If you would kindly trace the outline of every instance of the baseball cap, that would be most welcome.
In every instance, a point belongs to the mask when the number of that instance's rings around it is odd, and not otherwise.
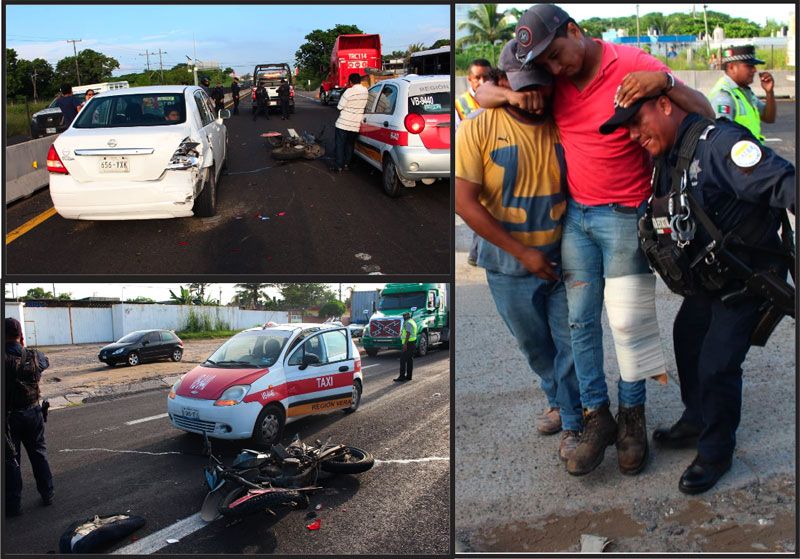
[[[5,334],[6,338],[15,338],[20,336],[22,332],[21,323],[16,319],[8,316],[5,320]]]
[[[764,64],[764,61],[755,57],[755,47],[752,45],[745,45],[743,46],[736,46],[728,48],[723,51],[723,56],[721,60],[722,63],[734,62],[739,61],[754,65],[757,64]]]
[[[558,28],[571,18],[564,10],[553,4],[536,4],[527,10],[520,18],[515,30],[516,38],[518,42],[517,51],[517,57],[524,64],[529,63],[546,49],[552,41]]]
[[[548,85],[552,83],[552,76],[541,68],[533,64],[524,65],[517,57],[517,53],[518,39],[511,39],[504,47],[499,57],[498,67],[505,72],[512,90],[517,91],[532,85]]]
[[[615,104],[615,111],[611,118],[601,125],[599,130],[601,134],[606,135],[610,134],[615,131],[618,127],[626,122],[633,117],[646,102],[661,97],[659,95],[642,98],[636,101],[626,108]]]

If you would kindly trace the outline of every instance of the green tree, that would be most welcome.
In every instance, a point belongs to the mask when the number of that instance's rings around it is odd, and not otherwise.
[[[127,299],[123,302],[130,303],[154,303],[156,302],[152,299],[147,297],[142,296],[138,296],[134,298]]]
[[[440,39],[436,41],[430,46],[430,49],[435,49],[450,45],[450,40],[448,39]]]
[[[113,70],[119,68],[119,62],[112,57],[109,57],[91,49],[86,49],[78,52],[78,66],[80,73],[80,79],[82,84],[87,84],[107,81],[111,78]],[[55,67],[56,79],[62,82],[77,85],[75,70],[75,56],[62,58]]]
[[[53,299],[53,294],[40,287],[36,287],[28,290],[25,296],[24,296],[19,299],[26,300],[51,299]]]
[[[169,290],[170,294],[170,299],[173,304],[184,305],[189,305],[193,304],[193,296],[189,289],[180,285],[180,290],[179,294],[175,294],[172,290]]]
[[[459,40],[459,46],[465,46],[486,43],[493,45],[499,42],[505,42],[513,38],[514,25],[510,24],[506,14],[498,12],[498,4],[479,4],[477,7],[468,11],[468,18],[458,24],[458,30],[468,30],[468,35]]]
[[[236,297],[241,306],[248,307],[252,309],[257,309],[261,307],[261,299],[267,297],[263,290],[272,285],[267,283],[239,283],[234,286],[237,290]]]
[[[55,95],[57,89],[54,77],[55,73],[53,67],[45,60],[41,58],[37,58],[31,61],[23,59],[19,60],[17,67],[17,74],[20,84],[20,89],[19,94],[31,98],[48,100]],[[34,97],[34,74],[36,85],[36,94]]]
[[[346,309],[345,304],[340,301],[336,300],[330,300],[322,305],[319,312],[319,315],[325,318],[337,318],[341,317],[344,313]]]
[[[61,293],[55,298],[58,300],[67,301],[72,300],[72,294],[68,292],[63,292],[65,293]]]
[[[305,43],[295,52],[295,60],[298,71],[298,80],[303,82],[307,79],[313,79],[320,80],[324,78],[329,68],[330,59],[334,44],[338,36],[344,34],[359,34],[364,32],[356,25],[350,25],[338,24],[333,28],[326,30],[315,29],[305,36]]]
[[[327,301],[336,299],[336,295],[324,284],[318,283],[282,283],[274,285],[278,289],[281,295],[283,308],[287,309],[291,308],[306,309],[314,306],[321,305]]]
[[[6,95],[7,99],[15,97],[21,94],[22,83],[19,77],[18,66],[19,62],[17,52],[13,49],[6,48],[5,77]]]

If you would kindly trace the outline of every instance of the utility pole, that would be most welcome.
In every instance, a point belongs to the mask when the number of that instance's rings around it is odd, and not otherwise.
[[[641,48],[640,39],[640,31],[639,10],[639,4],[636,4],[636,11],[637,33],[637,48]]]
[[[158,53],[159,55],[160,72],[161,78],[161,82],[163,86],[164,83],[163,68],[163,64],[162,55],[168,53],[165,51],[162,52],[160,48],[159,49]]]
[[[33,94],[34,102],[38,102],[37,91],[36,82],[37,74],[37,70],[34,68],[33,74],[31,75],[33,86]]]
[[[80,75],[79,72],[77,52],[76,47],[76,43],[78,42],[82,42],[82,38],[77,40],[67,40],[67,42],[71,42],[73,45],[73,47],[75,59],[76,70],[77,82],[78,85],[81,85]]]
[[[149,75],[150,69],[149,54],[150,54],[148,49],[147,48],[145,53],[139,53],[139,56],[146,56],[146,59],[147,71]]]
[[[706,10],[708,5],[704,3],[703,6],[704,23],[706,40],[707,50],[707,56],[710,57],[710,39],[708,29],[707,15]]]

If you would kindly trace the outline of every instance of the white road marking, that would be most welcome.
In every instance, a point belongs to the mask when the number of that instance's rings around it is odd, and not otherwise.
[[[75,449],[62,449],[58,452],[96,452],[98,451],[114,453],[124,453],[141,454],[154,456],[173,455],[180,455],[184,453],[176,451],[158,452],[153,452],[129,450],[120,450],[100,448],[77,448]]]
[[[164,413],[157,415],[143,418],[126,422],[125,425],[133,425],[149,421],[163,418],[168,417],[168,413]]]
[[[174,524],[141,539],[129,545],[114,551],[113,554],[132,555],[142,555],[151,554],[169,545],[166,539],[175,539],[179,540],[195,532],[208,524],[200,518],[200,513],[197,513],[187,518],[179,521]]]
[[[783,139],[777,138],[765,138],[765,142],[781,142],[782,140]]]
[[[390,463],[405,464],[426,462],[443,461],[449,461],[449,457],[429,457],[413,459],[404,459],[384,460],[380,460],[376,459],[374,464],[385,464]]]
[[[372,365],[362,366],[361,369],[363,370],[372,367],[378,366],[380,364],[370,364]]]

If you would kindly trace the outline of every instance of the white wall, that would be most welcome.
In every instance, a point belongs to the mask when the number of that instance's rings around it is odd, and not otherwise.
[[[157,328],[180,330],[185,328],[191,312],[199,316],[208,316],[213,328],[222,322],[235,331],[261,325],[267,322],[285,323],[289,321],[287,312],[242,310],[234,307],[216,307],[165,305],[117,304],[106,307],[89,308],[85,307],[25,307],[23,303],[5,303],[5,316],[17,318],[23,325],[23,333],[29,346],[65,345],[69,344],[107,342],[113,341],[132,331]]]

